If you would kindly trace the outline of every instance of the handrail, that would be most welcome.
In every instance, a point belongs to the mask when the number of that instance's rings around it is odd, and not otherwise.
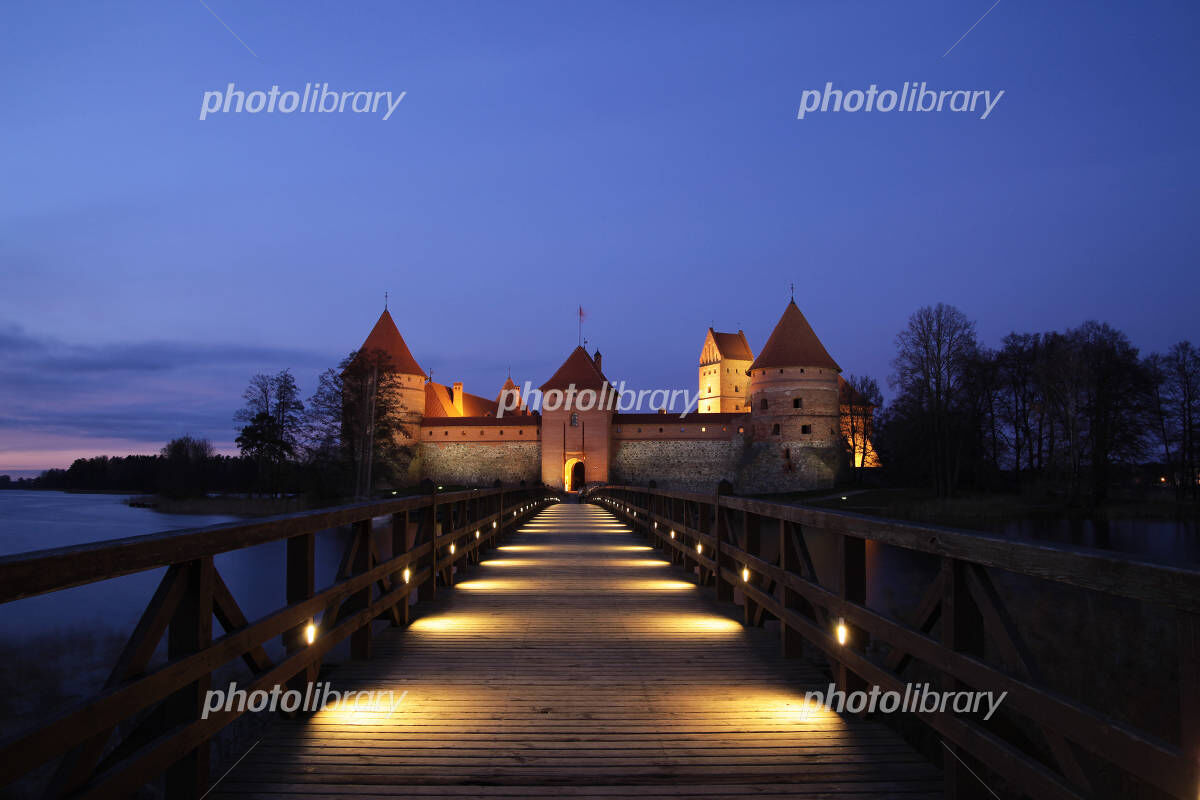
[[[702,585],[715,584],[719,598],[732,601],[739,590],[748,624],[759,624],[766,615],[780,620],[785,652],[796,653],[794,637],[801,637],[829,659],[841,688],[865,680],[889,691],[904,687],[902,672],[914,659],[938,670],[947,686],[964,685],[983,691],[1008,692],[1005,705],[1041,730],[1057,769],[1052,769],[1015,741],[966,717],[945,713],[917,714],[933,730],[1009,781],[1038,797],[1082,797],[1098,792],[1066,741],[1149,784],[1177,796],[1197,797],[1200,749],[1200,569],[1158,564],[1092,549],[1014,541],[990,535],[733,496],[609,485],[588,493],[699,575]],[[1169,743],[1045,686],[1031,654],[992,583],[989,568],[1167,607],[1177,616],[1181,723],[1178,741]],[[916,624],[890,617],[866,605],[867,574],[864,545],[867,541],[932,556],[940,561],[937,580],[923,591]],[[981,644],[955,640],[966,624],[1022,668],[1022,674],[1012,675],[984,659]],[[833,576],[820,576],[809,553],[809,531],[835,536]],[[854,633],[844,645],[833,634],[833,623],[839,621]],[[889,646],[886,656],[864,646],[869,640]],[[958,766],[947,756],[947,777],[953,781]],[[940,618],[941,638],[928,633]]]
[[[433,598],[439,585],[452,586],[454,566],[468,561],[528,518],[555,495],[543,487],[503,487],[411,496],[254,520],[31,552],[0,558],[0,604],[156,568],[168,569],[101,692],[34,729],[0,743],[0,786],[9,784],[45,762],[63,755],[46,796],[106,797],[129,793],[166,770],[169,797],[200,797],[208,778],[207,741],[244,711],[221,711],[201,718],[201,705],[215,669],[240,659],[252,668],[251,690],[290,682],[313,683],[321,661],[336,644],[350,637],[353,658],[371,655],[371,623],[380,618],[400,626],[408,623],[411,592],[423,599]],[[213,563],[215,555],[278,540],[287,540],[285,605],[255,621],[247,621]],[[318,591],[314,585],[315,533],[347,526],[352,532],[333,583]],[[391,516],[392,555],[383,560],[375,547],[374,519]],[[282,635],[287,655],[273,664],[262,647]],[[115,749],[108,747],[118,725],[131,719],[138,722]],[[149,661],[165,633],[168,637],[167,663],[151,667]],[[311,643],[302,641],[305,626],[319,622],[319,631]],[[220,637],[211,635],[214,615],[226,632]]]

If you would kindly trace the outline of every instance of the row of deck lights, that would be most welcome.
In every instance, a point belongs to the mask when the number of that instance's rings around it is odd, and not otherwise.
[[[835,626],[834,633],[839,646],[845,646],[849,639],[849,629],[843,618],[839,617]],[[743,583],[749,583],[753,574],[747,565],[742,567],[741,574]],[[614,505],[619,509],[623,506],[610,498],[605,498],[604,501],[610,505]],[[703,554],[703,545],[698,541],[695,546],[697,554]],[[676,532],[670,528],[669,535],[672,540],[676,539]],[[624,506],[626,512],[633,513],[635,517],[637,512],[631,512],[630,506]],[[656,530],[659,524],[654,520],[653,526]]]
[[[310,645],[314,644],[317,632],[317,625],[313,622],[309,622],[304,629],[304,637],[307,644]],[[407,585],[411,582],[411,569],[407,567],[402,572],[403,583]],[[456,547],[455,543],[451,543],[449,547],[449,554],[454,555],[456,551]],[[476,529],[474,536],[477,541],[481,538],[481,531]],[[498,523],[494,520],[492,524],[493,529],[498,528]],[[528,505],[521,508],[522,512],[533,506]],[[514,512],[515,517],[518,512]],[[443,487],[438,486],[439,490]]]

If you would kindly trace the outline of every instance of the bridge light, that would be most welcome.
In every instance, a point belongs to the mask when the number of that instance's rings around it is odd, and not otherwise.
[[[410,582],[411,572],[409,568],[405,568],[402,574],[403,581],[406,585]]]
[[[749,582],[750,578],[750,571],[747,566],[742,569],[742,578],[743,582]]]
[[[305,639],[307,644],[311,645],[314,643],[316,636],[316,627],[313,623],[309,623],[305,629]]]
[[[476,531],[475,532],[475,538],[478,540],[480,537],[480,531],[478,530]]]
[[[449,551],[452,556],[455,553],[456,547],[454,543],[451,543],[449,547]]]
[[[848,638],[848,629],[842,618],[839,618],[836,629],[836,635],[839,645],[845,645]]]
[[[696,550],[698,554],[703,552],[701,543],[697,542],[696,546]]]
[[[497,521],[493,521],[493,529],[497,528]]]
[[[671,539],[675,539],[675,531],[671,530],[670,533],[670,537]]]

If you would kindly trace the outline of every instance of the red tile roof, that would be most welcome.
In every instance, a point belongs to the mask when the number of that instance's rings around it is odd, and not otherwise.
[[[489,417],[448,417],[432,418],[426,417],[422,422],[422,427],[431,428],[460,426],[465,427],[494,427],[498,428],[539,426],[541,417],[537,415],[514,415],[510,416],[506,414],[503,418]]]
[[[565,390],[573,384],[577,390],[590,389],[599,391],[608,381],[583,347],[577,347],[548,381],[539,388],[544,392],[553,389]]]
[[[398,373],[425,376],[425,373],[412,355],[396,326],[389,312],[385,309],[359,351],[381,350],[387,354]]]
[[[665,414],[634,412],[632,413],[618,413],[613,415],[612,424],[677,425],[697,424],[704,425],[726,424],[748,417],[748,413],[728,412],[701,413],[693,412],[681,419],[678,413],[669,412]]]
[[[442,384],[430,381],[425,384],[425,418],[454,418],[495,416],[498,408],[497,402],[463,391],[463,414],[459,415],[453,403],[452,389]]]
[[[718,351],[724,359],[753,361],[754,357],[751,349],[742,331],[735,333],[718,332],[710,328]]]
[[[758,356],[750,367],[751,371],[762,368],[787,367],[822,367],[841,371],[839,367],[829,354],[795,303],[791,301]]]

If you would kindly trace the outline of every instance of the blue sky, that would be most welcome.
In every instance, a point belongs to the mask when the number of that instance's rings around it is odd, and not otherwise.
[[[438,378],[492,396],[511,365],[516,380],[544,381],[576,343],[576,306],[589,312],[584,335],[605,353],[605,372],[632,385],[692,387],[704,330],[742,328],[760,349],[796,284],[796,300],[845,372],[888,377],[896,333],[916,307],[941,301],[960,306],[991,345],[1010,330],[1057,330],[1097,318],[1123,329],[1144,352],[1196,337],[1199,131],[1195,3],[1000,2],[945,58],[943,54],[992,2],[588,3],[202,2],[44,3],[6,3],[0,50],[0,471],[62,466],[78,455],[151,451],[172,435],[193,432],[229,446],[242,389],[251,373],[291,367],[307,394],[319,372],[359,344],[381,311],[383,291],[416,358]],[[224,114],[198,120],[202,94],[231,82],[248,91],[326,82],[334,89],[408,92],[391,120],[353,114]],[[828,82],[842,89],[895,88],[916,80],[938,89],[1005,90],[987,121],[968,114],[821,114],[795,119],[802,92]]]

